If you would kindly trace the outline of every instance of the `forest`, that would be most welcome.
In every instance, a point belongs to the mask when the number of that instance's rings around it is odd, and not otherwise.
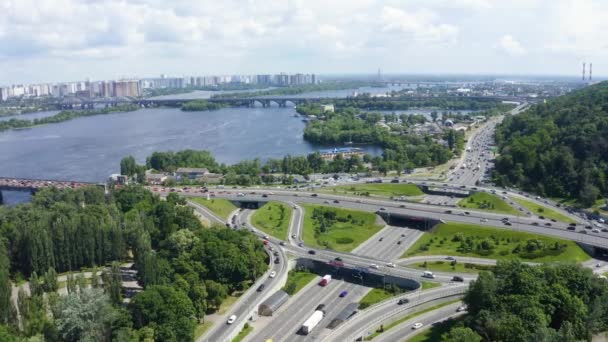
[[[458,324],[442,337],[443,342],[463,342],[496,341],[511,342],[532,341],[562,342],[591,341],[592,335],[608,330],[608,282],[600,278],[589,269],[573,264],[545,264],[541,266],[530,266],[517,261],[499,261],[497,265],[491,272],[483,271],[471,285],[465,296],[464,301],[467,306],[467,314],[462,322]]]
[[[191,341],[197,324],[208,314],[214,312],[228,295],[245,289],[267,269],[268,257],[261,242],[250,232],[204,228],[188,206],[176,195],[171,194],[165,202],[140,186],[128,186],[108,194],[98,188],[71,190],[44,189],[38,192],[30,203],[11,208],[0,207],[0,341]],[[144,290],[134,295],[128,305],[122,305],[125,292],[121,290],[120,263],[133,261],[137,277]],[[100,280],[96,275],[86,281],[68,275],[66,296],[59,296],[56,292],[58,287],[56,275],[69,271],[78,271],[83,268],[103,270]],[[30,295],[21,288],[15,308],[11,301],[11,283],[21,284],[25,278],[29,280]]]
[[[590,207],[598,198],[608,196],[608,183],[606,178],[608,171],[608,82],[602,82],[534,106],[517,116],[507,116],[501,125],[497,126],[496,139],[499,149],[494,176],[496,182],[502,185],[517,186],[544,196],[575,200],[584,207]]]

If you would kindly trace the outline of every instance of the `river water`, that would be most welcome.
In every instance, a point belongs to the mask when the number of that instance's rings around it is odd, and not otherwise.
[[[226,108],[214,111],[200,112],[185,112],[174,108],[144,109],[133,112],[84,117],[56,124],[52,124],[25,129],[0,132],[0,176],[9,177],[88,181],[97,182],[104,181],[110,174],[119,172],[119,162],[124,156],[132,155],[140,162],[144,163],[145,157],[156,151],[191,149],[210,150],[219,162],[231,164],[245,159],[262,158],[281,158],[287,154],[296,155],[308,154],[324,146],[314,146],[302,139],[305,124],[292,108],[259,108]],[[369,154],[380,154],[382,149],[371,147],[364,147]]]

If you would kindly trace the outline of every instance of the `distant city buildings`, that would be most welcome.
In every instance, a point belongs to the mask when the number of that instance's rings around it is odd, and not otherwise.
[[[179,89],[190,88],[200,88],[219,87],[223,85],[240,85],[238,84],[273,86],[292,86],[312,84],[316,84],[318,80],[315,74],[292,74],[280,73],[280,74],[205,76],[169,77],[162,75],[158,78],[126,79],[102,81],[67,82],[24,85],[15,85],[0,87],[0,101],[5,101],[11,98],[27,97],[27,98],[50,97],[60,98],[72,96],[76,97],[93,98],[136,97],[142,96],[145,90],[175,88]]]

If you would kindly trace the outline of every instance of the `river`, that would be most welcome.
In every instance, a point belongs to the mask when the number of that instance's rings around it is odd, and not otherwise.
[[[323,147],[313,145],[303,140],[303,132],[305,125],[292,108],[224,108],[216,111],[198,112],[186,112],[171,108],[143,109],[133,112],[84,117],[64,122],[25,129],[0,132],[0,176],[100,182],[105,180],[110,174],[119,172],[119,163],[122,157],[132,155],[140,162],[144,162],[146,157],[155,151],[191,149],[210,150],[219,162],[231,164],[245,159],[262,158],[281,158],[286,155],[304,155]],[[369,154],[380,154],[382,149],[373,147],[363,147]]]

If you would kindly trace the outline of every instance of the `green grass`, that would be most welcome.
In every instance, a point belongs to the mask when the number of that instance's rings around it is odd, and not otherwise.
[[[359,302],[359,309],[364,309],[372,305],[380,302],[395,296],[401,295],[406,293],[408,291],[404,290],[401,292],[391,291],[391,289],[374,288],[366,294]]]
[[[311,281],[318,275],[311,273],[307,271],[301,271],[293,270],[288,272],[288,276],[285,287],[282,289],[290,295],[294,295]]]
[[[219,308],[216,313],[220,315],[222,315],[226,313],[230,308],[239,298],[240,297],[229,295],[221,303]]]
[[[425,262],[411,264],[408,266],[423,270],[442,272],[470,273],[477,273],[484,270],[490,270],[494,268],[494,265],[481,265],[466,263],[462,263],[458,262],[453,266],[451,265],[451,261],[443,261],[437,260],[424,263]]]
[[[417,255],[447,255],[468,256],[495,259],[519,259],[537,262],[580,262],[590,259],[589,255],[579,246],[575,242],[537,234],[513,231],[506,229],[490,228],[482,226],[462,223],[439,224],[431,233],[424,233],[422,237],[403,254],[402,258]],[[455,239],[462,240],[472,240],[472,246],[481,246],[488,242],[494,246],[490,249],[459,249],[464,243]],[[536,240],[546,247],[542,252],[525,252],[529,240]],[[564,248],[558,250],[551,249],[556,243]],[[512,253],[517,246],[521,247],[519,253]]]
[[[229,216],[237,207],[229,201],[225,199],[213,199],[207,200],[203,198],[197,198],[191,198],[191,200],[199,204],[204,206],[210,210],[218,216],[223,219],[228,219]]]
[[[597,211],[603,214],[604,214],[608,213],[608,212],[605,208],[607,199],[603,198],[596,200],[594,205],[589,209],[592,211]]]
[[[457,204],[459,207],[464,208],[477,209],[497,213],[507,214],[511,215],[520,216],[523,214],[511,206],[505,201],[499,197],[495,195],[483,192],[475,192],[475,193],[459,201]]]
[[[251,218],[252,222],[255,227],[272,236],[282,240],[287,240],[288,236],[290,219],[291,219],[292,211],[291,207],[283,203],[271,201],[255,211]]]
[[[440,324],[433,325],[428,329],[426,329],[418,334],[407,340],[407,342],[430,342],[441,341],[441,336],[450,331],[454,327],[462,322],[463,318],[462,316],[460,317],[454,318],[438,323]]]
[[[576,222],[567,216],[560,213],[552,209],[547,207],[528,200],[523,199],[514,197],[513,198],[514,201],[531,212],[539,216],[543,216],[549,219],[554,219],[558,221],[569,223],[574,223]]]
[[[244,327],[235,338],[232,339],[232,342],[241,342],[247,335],[253,331],[253,327],[246,323]]]
[[[461,301],[460,299],[456,299],[429,307],[424,309],[410,314],[406,316],[392,322],[384,326],[384,332],[394,327],[415,317],[419,316],[423,314],[440,308]],[[364,339],[367,341],[371,340],[383,332],[376,331]]]
[[[414,184],[392,183],[366,183],[364,184],[360,184],[337,186],[324,189],[323,192],[331,192],[351,195],[368,196],[368,195],[382,197],[414,196],[420,196],[425,194]]]
[[[197,326],[195,330],[194,337],[195,337],[194,340],[196,340],[201,336],[211,327],[213,323],[210,321],[206,321],[205,323],[199,324]]]
[[[427,281],[421,281],[421,289],[422,291],[438,287],[442,286],[441,285],[440,283]]]
[[[376,223],[376,215],[372,213],[361,211],[317,205],[307,204],[302,205],[305,210],[304,219],[303,240],[307,245],[319,248],[330,248],[336,251],[345,252],[349,252],[383,228],[382,226]],[[316,233],[316,228],[321,226],[320,222],[313,218],[313,213],[315,209],[323,210],[327,215],[335,215],[335,220],[326,219],[326,232]]]

